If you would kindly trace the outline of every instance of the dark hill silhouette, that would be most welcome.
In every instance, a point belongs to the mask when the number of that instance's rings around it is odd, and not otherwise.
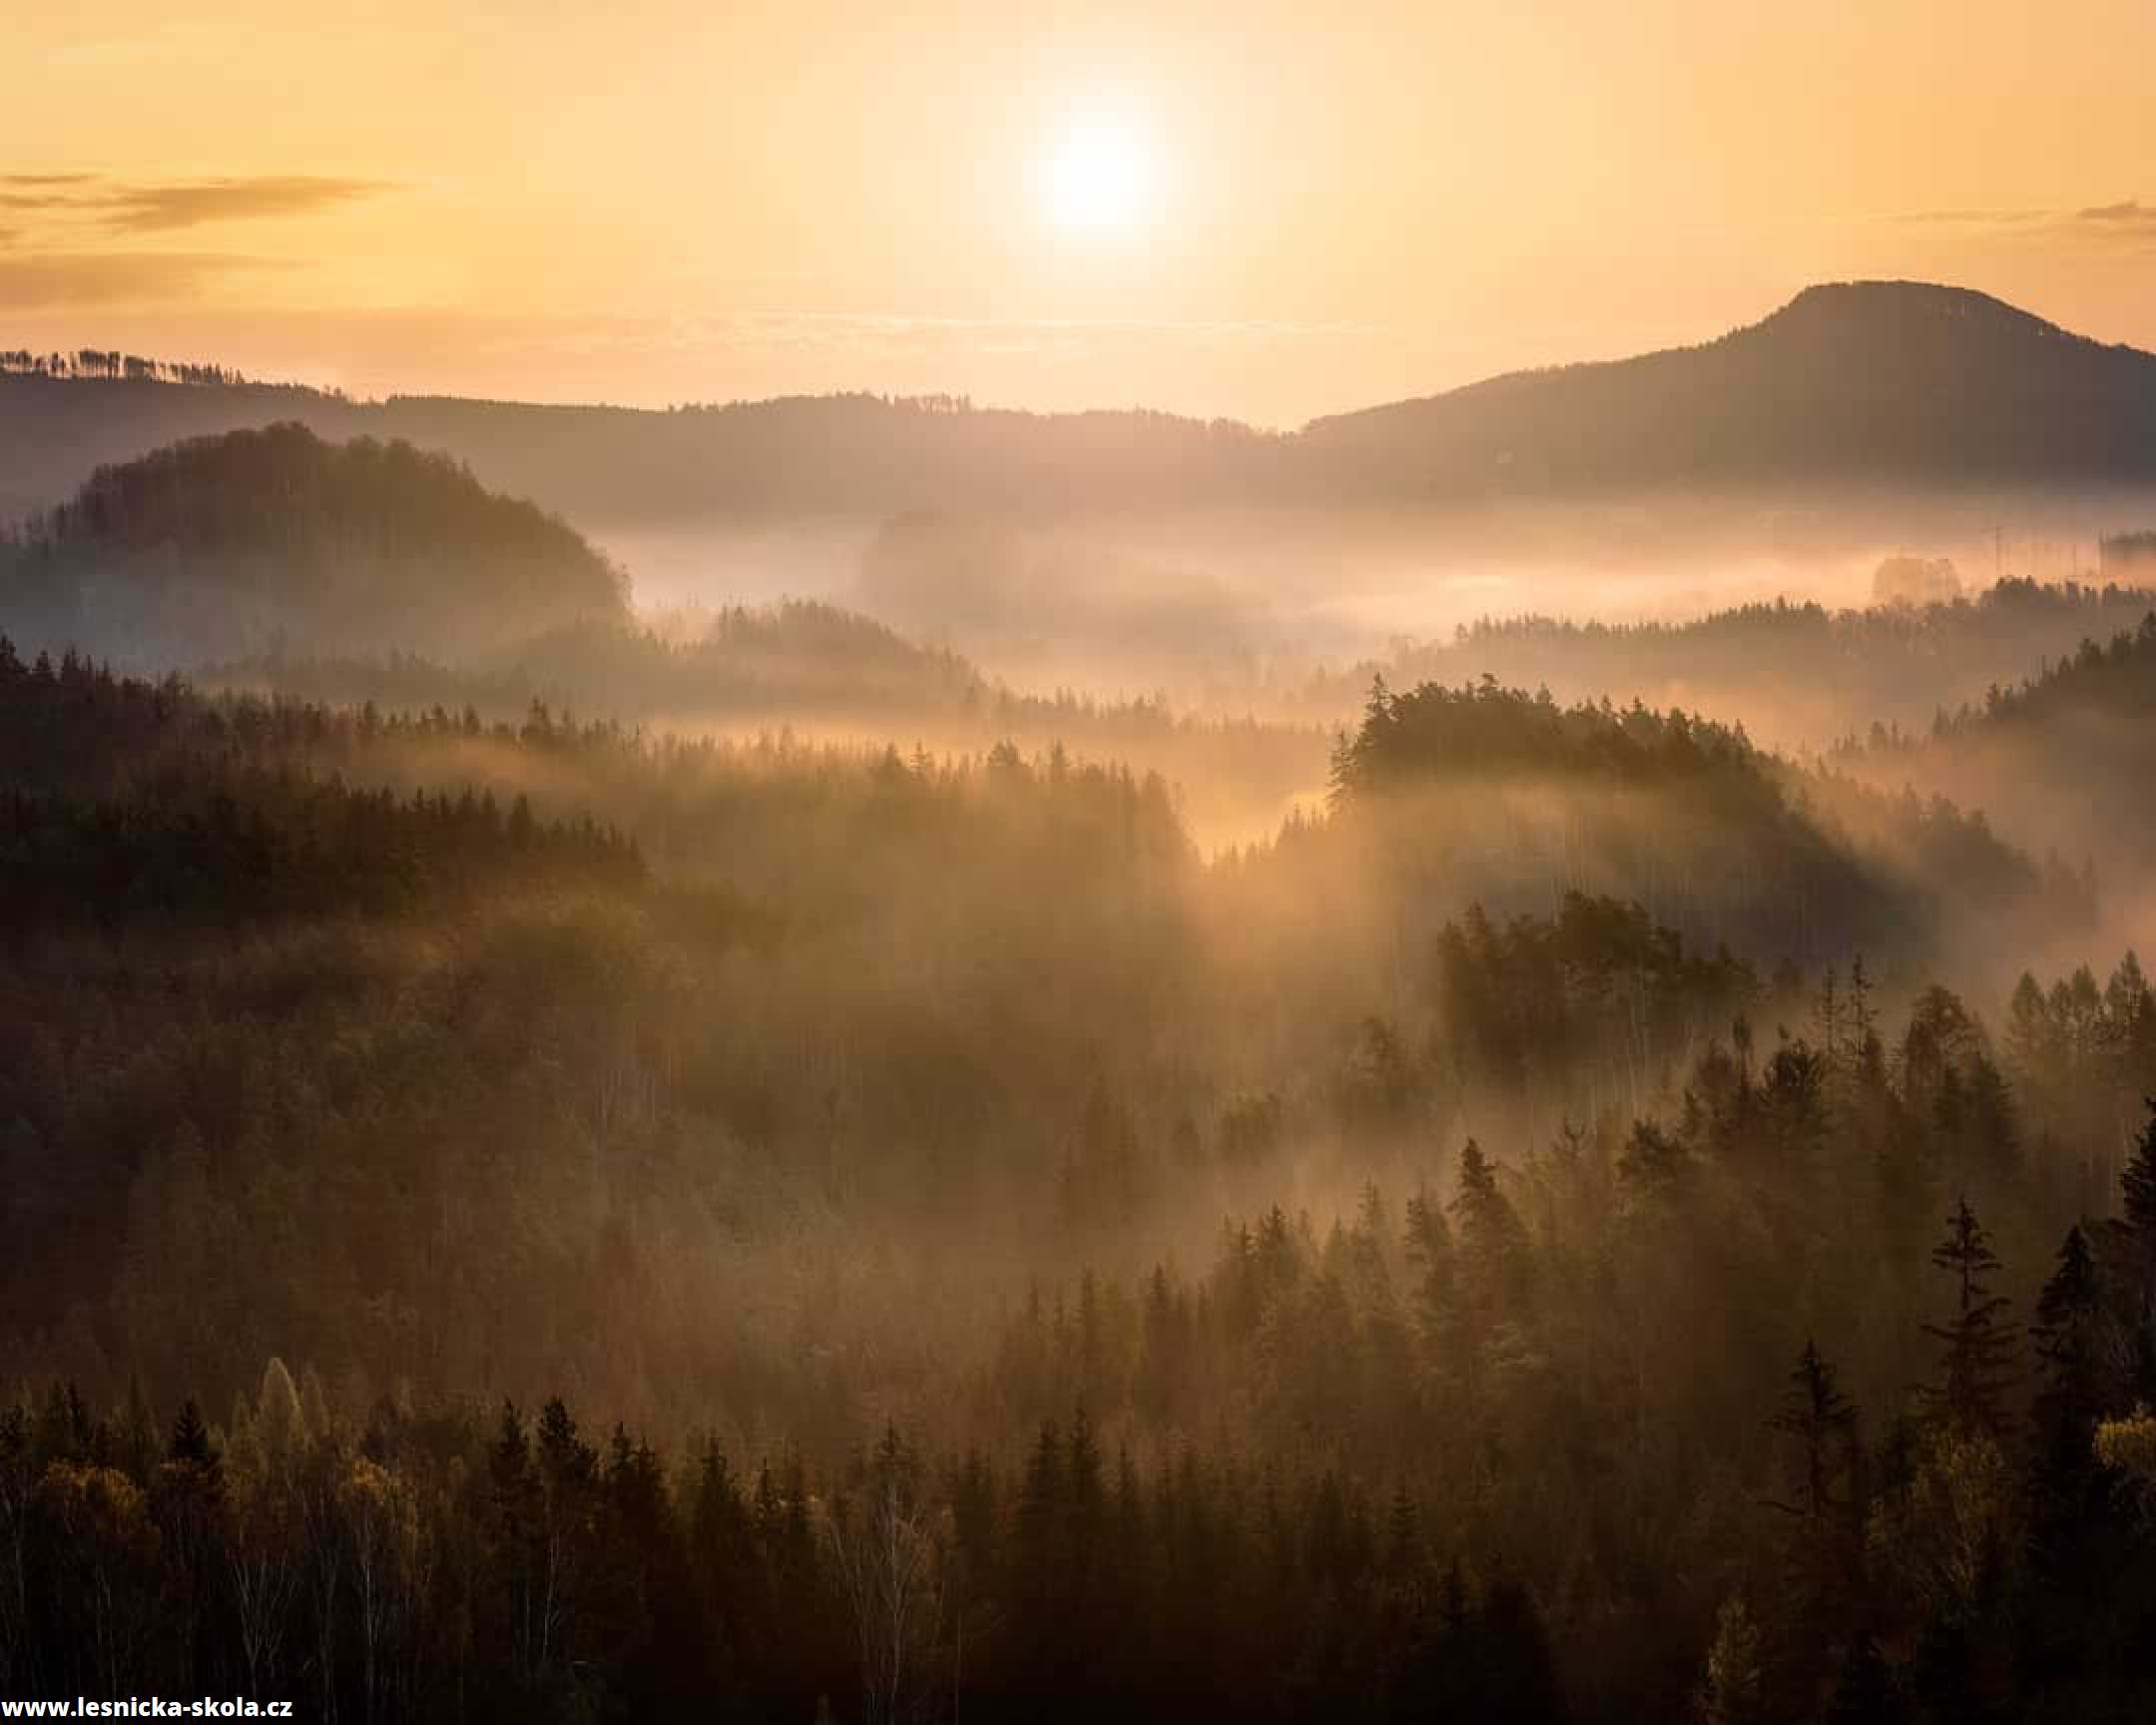
[[[168,663],[313,640],[348,648],[422,645],[446,653],[466,653],[578,623],[620,624],[627,619],[625,579],[572,529],[529,503],[491,494],[450,458],[371,438],[331,445],[296,423],[185,441],[129,464],[100,467],[72,499],[28,520],[0,552],[0,610],[22,638]]]
[[[1382,496],[1469,486],[1658,485],[1808,479],[1925,482],[2140,479],[2156,476],[2156,355],[2081,338],[1979,291],[1911,283],[1859,283],[1810,288],[1769,318],[1708,343],[1618,361],[1512,374],[1439,395],[1315,422],[1301,439],[1325,467]]]
[[[1292,435],[1141,411],[1046,414],[980,409],[946,397],[898,401],[858,394],[656,411],[403,396],[371,404],[289,386],[0,373],[0,516],[49,505],[98,463],[134,456],[176,437],[293,418],[326,435],[402,437],[463,459],[483,481],[592,522],[816,513],[883,514],[905,509],[1152,508],[1191,504],[1391,503],[1524,491],[1800,484],[2071,484],[2156,479],[2156,354],[2085,340],[1980,292],[1908,282],[1816,286],[1764,320],[1699,346],[1499,377],[1440,394],[1318,421]]]

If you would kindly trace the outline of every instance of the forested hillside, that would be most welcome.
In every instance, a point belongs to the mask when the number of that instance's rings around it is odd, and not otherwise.
[[[129,464],[99,468],[71,499],[27,520],[0,549],[0,606],[11,629],[38,646],[95,650],[151,666],[236,656],[276,645],[336,643],[344,650],[399,647],[467,654],[575,623],[623,623],[627,617],[625,580],[570,528],[529,504],[490,494],[453,461],[398,442],[328,444],[295,423],[178,443]]]
[[[749,737],[763,730],[854,745],[865,737],[943,752],[980,753],[1007,739],[1043,751],[1061,742],[1163,775],[1208,846],[1246,839],[1323,790],[1328,733],[1312,718],[1273,723],[1245,711],[1198,714],[1155,697],[1015,690],[946,648],[925,646],[860,613],[817,599],[633,613],[629,579],[560,520],[483,488],[447,458],[362,438],[334,445],[288,423],[171,446],[125,466],[102,469],[75,497],[0,537],[0,626],[24,651],[81,652],[143,672],[182,667],[213,688],[351,704],[475,711],[489,721],[521,720],[531,706]]]
[[[2049,584],[2008,577],[1962,601],[1834,609],[1817,601],[1747,604],[1679,622],[1608,623],[1537,616],[1480,619],[1445,639],[1402,647],[1385,658],[1310,682],[1308,700],[1315,709],[1341,712],[1357,699],[1375,673],[1401,686],[1423,681],[1458,682],[1487,674],[1510,686],[1547,687],[1563,701],[1639,698],[1651,706],[1681,705],[1743,719],[1753,734],[1786,749],[1822,751],[1850,729],[1852,714],[1890,730],[1924,731],[1940,710],[1957,711],[1994,685],[2013,685],[2045,662],[2070,657],[2084,641],[2137,625],[2156,605],[2156,591],[2134,586]]]
[[[1880,796],[1846,780],[1804,771],[1755,748],[1741,730],[1675,711],[1583,703],[1569,707],[1486,680],[1455,689],[1429,683],[1396,696],[1377,682],[1359,728],[1335,755],[1335,822],[1307,842],[1292,832],[1280,844],[1288,867],[1307,855],[1323,869],[1357,862],[1355,902],[1426,936],[1437,918],[1469,898],[1508,910],[1555,906],[1570,889],[1632,899],[1698,944],[1723,943],[1756,961],[1813,967],[1858,948],[1932,962],[1974,918],[2016,918],[2034,939],[2085,923],[2095,907],[2086,886],[1999,841],[1982,818],[1941,802]]]
[[[2084,1717],[2146,1696],[2150,1371],[2156,1001],[2136,960],[1976,996],[1932,980],[1979,926],[2001,948],[2082,908],[1967,817],[1832,790],[1707,721],[1473,688],[1379,693],[1336,758],[1336,803],[1260,847],[1201,861],[1163,784],[1051,749],[958,755],[667,738],[531,707],[518,720],[205,693],[0,650],[0,1688],[274,1693],[350,1717],[577,1718],[712,1704],[751,1716],[1180,1717],[1227,1703],[1261,1717]]]
[[[1980,699],[1937,711],[1928,727],[1874,726],[1864,737],[1851,737],[1834,757],[1837,768],[1885,786],[1912,786],[1928,794],[1962,798],[1980,793],[2009,834],[2037,835],[2069,857],[2090,860],[2119,879],[2140,881],[2156,835],[2145,790],[2156,754],[2156,607],[2102,642],[2086,637],[2035,676],[1992,684]]]

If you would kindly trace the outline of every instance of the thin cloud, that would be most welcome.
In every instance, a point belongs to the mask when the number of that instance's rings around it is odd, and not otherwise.
[[[2137,198],[2116,204],[2087,208],[2076,213],[2075,221],[2108,229],[2122,229],[2156,234],[2156,206],[2143,205]]]
[[[161,301],[200,294],[203,289],[232,275],[281,267],[275,260],[214,253],[11,253],[0,256],[0,307],[12,311],[99,304]]]
[[[157,243],[162,237],[214,224],[301,217],[388,190],[386,183],[315,175],[136,182],[89,173],[0,174],[0,309],[17,310],[88,304],[163,303],[203,298],[236,275],[289,267],[293,260],[211,250],[144,250],[132,242]]]
[[[121,233],[163,232],[210,223],[303,216],[371,197],[390,189],[385,182],[313,176],[269,176],[119,187],[99,200],[105,226]]]
[[[2073,209],[1943,209],[1903,213],[1889,219],[1901,225],[1952,228],[1977,237],[2046,241],[2078,240],[2093,244],[2139,244],[2156,239],[2156,207],[2131,199],[2116,203]]]
[[[1918,211],[1898,215],[1891,219],[1903,225],[2006,228],[2024,226],[2046,220],[2052,213],[2040,210],[2000,210],[1972,208]]]
[[[304,217],[394,190],[391,183],[353,178],[306,175],[229,177],[153,182],[122,181],[91,174],[0,175],[0,208],[47,213],[48,217],[120,236],[163,233],[216,223]]]

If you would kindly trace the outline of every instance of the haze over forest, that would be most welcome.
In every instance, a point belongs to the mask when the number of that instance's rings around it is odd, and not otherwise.
[[[1617,271],[1571,362],[1415,391],[1536,338],[1532,213],[1480,204],[1487,339],[1447,331],[1320,387],[1323,284],[1256,260],[1224,163],[1272,164],[1282,234],[1330,234],[1340,284],[1395,230],[1393,306],[1429,274],[1401,164],[1452,162],[1409,142],[1381,67],[1267,11],[1219,89],[1257,99],[1268,42],[1353,62],[1312,145],[1327,216],[1263,137],[1205,156],[1207,113],[1104,98],[1054,122],[1033,199],[1041,257],[1000,253],[958,157],[935,192],[887,190],[909,264],[876,252],[837,167],[736,72],[737,113],[796,143],[768,172],[828,220],[816,270],[943,294],[922,347],[1008,394],[902,392],[873,340],[835,393],[827,341],[803,335],[791,371],[743,334],[738,372],[796,392],[649,407],[648,328],[715,291],[702,221],[750,225],[776,274],[809,256],[760,190],[591,193],[585,174],[637,165],[607,91],[562,124],[607,149],[584,168],[531,145],[565,225],[546,231],[478,163],[474,114],[441,121],[442,178],[26,163],[1,181],[0,539],[0,1699],[218,1695],[342,1721],[1346,1719],[2125,1722],[2156,1702],[2156,358],[1973,288],[1857,270],[1725,317],[1724,277],[1674,287],[1653,315]],[[1751,218],[1830,261],[1948,262],[2034,305],[2097,307],[2147,260],[2139,201],[1916,205],[1863,245],[1823,242],[1793,166]],[[460,279],[491,321],[435,393],[367,393],[241,372],[303,327],[349,352],[373,235],[383,284]],[[1143,409],[1068,410],[1035,347],[1096,342],[1103,392],[1149,375],[1179,403],[1264,322],[1252,389],[1329,408],[1292,429]],[[1637,179],[1638,248],[1692,257],[1684,107],[1604,130]],[[171,94],[141,72],[197,38],[116,28],[30,50],[64,84],[81,55],[110,70],[114,164]],[[523,77],[671,40],[692,63],[704,42],[667,11],[609,34],[534,20]],[[621,250],[615,374],[561,334]],[[1301,316],[1193,315],[1167,281],[1277,292]],[[1644,32],[1708,66],[1766,64],[1658,3]],[[873,141],[828,105],[864,35],[847,25],[811,55],[828,137]],[[283,224],[322,236],[315,263],[195,246]],[[1603,135],[1562,103],[1534,144],[1587,170]],[[1549,89],[1588,102],[1642,74],[1612,39],[1606,84],[1551,60]],[[2051,140],[2057,162],[2129,167],[2096,117]],[[222,18],[204,30],[280,66],[283,22]],[[1853,75],[1848,148],[1904,150]],[[329,296],[304,314],[236,288],[283,269]],[[985,99],[974,81],[925,79],[950,125]],[[1518,138],[1457,88],[1460,137]],[[456,394],[489,363],[534,400]],[[1779,160],[1729,111],[1731,162]],[[795,49],[740,24],[744,67]],[[2108,248],[2084,282],[2041,249]],[[1518,48],[1490,21],[1469,31],[1494,67]],[[143,336],[231,334],[177,359]],[[1136,20],[1172,66],[1184,27]]]

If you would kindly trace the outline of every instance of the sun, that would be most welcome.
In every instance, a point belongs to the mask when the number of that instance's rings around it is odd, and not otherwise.
[[[1043,190],[1046,219],[1058,230],[1110,235],[1136,228],[1150,216],[1157,191],[1157,176],[1150,137],[1137,117],[1124,111],[1102,110],[1072,116],[1048,156]]]

